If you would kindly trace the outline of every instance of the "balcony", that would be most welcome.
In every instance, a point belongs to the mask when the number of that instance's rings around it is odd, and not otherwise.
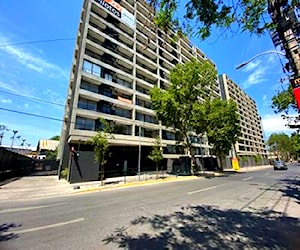
[[[144,81],[149,84],[154,85],[156,86],[157,84],[157,77],[152,75],[147,74],[146,72],[141,70],[137,68],[136,71],[136,77],[140,80]]]

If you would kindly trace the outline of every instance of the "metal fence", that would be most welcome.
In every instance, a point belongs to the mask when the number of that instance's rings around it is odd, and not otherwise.
[[[0,148],[0,182],[14,177],[19,177],[33,175],[48,175],[57,174],[58,167],[58,163],[54,160],[41,160],[28,157],[24,155],[13,152],[1,147]]]

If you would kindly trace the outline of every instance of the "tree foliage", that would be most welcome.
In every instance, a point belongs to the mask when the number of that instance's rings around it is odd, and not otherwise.
[[[60,140],[60,136],[58,135],[56,135],[52,137],[48,140],[55,140],[59,141]]]
[[[214,67],[207,61],[202,63],[196,60],[192,60],[183,64],[177,64],[174,69],[171,70],[170,75],[170,86],[166,92],[158,87],[153,88],[150,93],[152,103],[158,119],[167,127],[173,128],[177,136],[177,140],[188,150],[188,154],[191,154],[192,148],[192,140],[191,142],[192,131],[196,130],[198,121],[195,120],[195,114],[200,109],[199,104],[200,106],[199,98],[204,98],[209,94],[209,90],[212,85],[216,83],[216,79],[217,73]],[[198,133],[205,132],[198,129]]]
[[[289,136],[287,134],[283,133],[274,133],[270,135],[270,136],[267,143],[270,148],[270,151],[275,153],[276,156],[285,160],[288,160],[290,153],[293,149],[293,145],[291,140]]]
[[[107,161],[107,159],[110,155],[109,148],[109,144],[108,139],[114,138],[111,134],[112,130],[107,121],[101,118],[100,121],[103,126],[103,129],[98,131],[96,135],[92,137],[90,141],[87,143],[89,143],[94,147],[95,159],[99,164],[99,168],[100,174],[101,185],[103,185],[104,175],[104,168]]]
[[[212,94],[209,89],[216,83],[216,69],[208,62],[199,62],[194,60],[183,64],[179,64],[171,71],[170,78],[170,86],[166,91],[154,86],[150,93],[153,106],[157,117],[165,126],[173,129],[177,136],[176,139],[178,143],[184,146],[187,154],[192,156],[193,163],[193,138],[194,136],[207,134],[209,142],[214,145],[215,152],[220,156],[225,152],[228,153],[232,145],[236,140],[240,129],[238,125],[239,121],[236,111],[236,107],[234,103],[212,98]]]
[[[298,111],[297,104],[292,91],[292,87],[293,86],[289,85],[288,89],[278,92],[277,95],[273,96],[272,99],[272,106],[270,106],[274,109],[275,113],[283,113],[281,112],[289,113],[290,110],[294,111]]]
[[[241,0],[236,1],[226,0],[188,0],[184,6],[179,5],[179,0],[149,0],[149,2],[157,12],[154,21],[158,27],[165,31],[172,29],[181,32],[196,34],[202,39],[209,37],[214,27],[220,29],[225,32],[228,31],[232,32],[233,28],[237,30],[246,31],[257,34],[261,34],[268,28],[274,26],[270,23],[266,23],[263,17],[268,14],[268,7],[271,8],[270,1],[266,0]],[[289,1],[283,1],[294,6],[298,4],[297,1],[291,0]]]
[[[213,99],[205,103],[205,124],[207,137],[209,142],[213,147],[214,152],[217,156],[222,157],[228,154],[233,145],[238,139],[240,132],[240,121],[239,116],[237,113],[237,108],[236,104],[232,101],[226,101],[218,99]]]
[[[148,157],[148,158],[154,162],[155,162],[156,166],[156,178],[158,178],[158,167],[159,161],[160,163],[163,159],[163,153],[162,155],[161,145],[159,137],[157,138],[156,138],[153,148],[153,149],[150,153]]]

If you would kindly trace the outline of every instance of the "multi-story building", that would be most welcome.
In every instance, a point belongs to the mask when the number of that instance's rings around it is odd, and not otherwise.
[[[254,165],[258,163],[257,161],[267,163],[267,155],[266,146],[264,140],[261,118],[258,113],[258,110],[255,101],[248,95],[235,83],[225,74],[219,75],[219,82],[221,91],[222,99],[225,100],[231,100],[235,102],[237,106],[238,112],[240,119],[241,133],[237,142],[234,147],[234,153],[241,159],[241,163],[245,165]]]
[[[165,159],[177,158],[184,153],[176,144],[175,135],[171,130],[162,126],[155,116],[150,100],[149,91],[154,85],[166,90],[169,83],[169,72],[176,64],[185,62],[194,58],[201,60],[209,60],[200,49],[194,46],[185,38],[177,38],[173,31],[166,33],[156,28],[152,20],[155,11],[143,0],[130,0],[117,2],[105,0],[84,0],[80,21],[69,85],[59,153],[62,168],[68,167],[73,164],[71,176],[74,181],[81,180],[94,180],[98,178],[98,169],[94,160],[92,147],[85,143],[101,128],[100,117],[106,120],[113,125],[113,139],[109,139],[112,154],[107,164],[106,174],[111,176],[121,174],[124,167],[130,171],[136,172],[139,164],[143,171],[149,169],[152,163],[147,158],[157,136],[161,139]],[[195,142],[195,154],[209,154],[209,147],[206,141],[201,139]],[[74,165],[70,156],[70,149],[80,150],[79,161]],[[221,96],[217,81],[215,86],[211,89],[216,96]]]

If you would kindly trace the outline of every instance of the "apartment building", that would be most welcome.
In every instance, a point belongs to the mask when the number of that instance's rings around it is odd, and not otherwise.
[[[201,60],[208,60],[214,65],[203,53],[200,49],[193,45],[185,38],[176,38],[176,34],[171,31],[167,34],[156,27],[152,21],[154,10],[144,0],[129,0],[116,2],[112,0],[84,0],[78,32],[70,78],[60,144],[59,155],[61,168],[71,167],[71,177],[74,181],[81,180],[93,180],[98,179],[98,169],[94,159],[92,147],[86,143],[102,126],[99,117],[103,118],[113,126],[113,138],[109,140],[112,154],[107,163],[106,176],[122,175],[124,169],[132,173],[136,172],[139,164],[142,172],[151,169],[153,163],[147,158],[157,136],[161,139],[164,157],[168,159],[175,159],[184,154],[181,148],[176,145],[175,134],[169,129],[162,126],[155,116],[150,99],[149,92],[153,86],[158,86],[163,89],[167,89],[169,82],[169,72],[176,64],[185,62],[194,58]],[[202,138],[195,138],[195,154],[209,155],[209,147],[207,141]],[[79,158],[76,164],[70,155],[71,150],[79,151]],[[218,82],[210,90],[217,96],[221,97]]]
[[[240,157],[240,163],[243,165],[257,165],[258,162],[255,162],[259,159],[266,163],[267,161],[267,153],[264,138],[261,120],[261,117],[259,116],[256,104],[254,100],[225,74],[219,75],[219,81],[222,98],[224,100],[233,100],[237,104],[238,112],[240,118],[241,134],[239,137],[238,141],[234,147],[235,154]]]

